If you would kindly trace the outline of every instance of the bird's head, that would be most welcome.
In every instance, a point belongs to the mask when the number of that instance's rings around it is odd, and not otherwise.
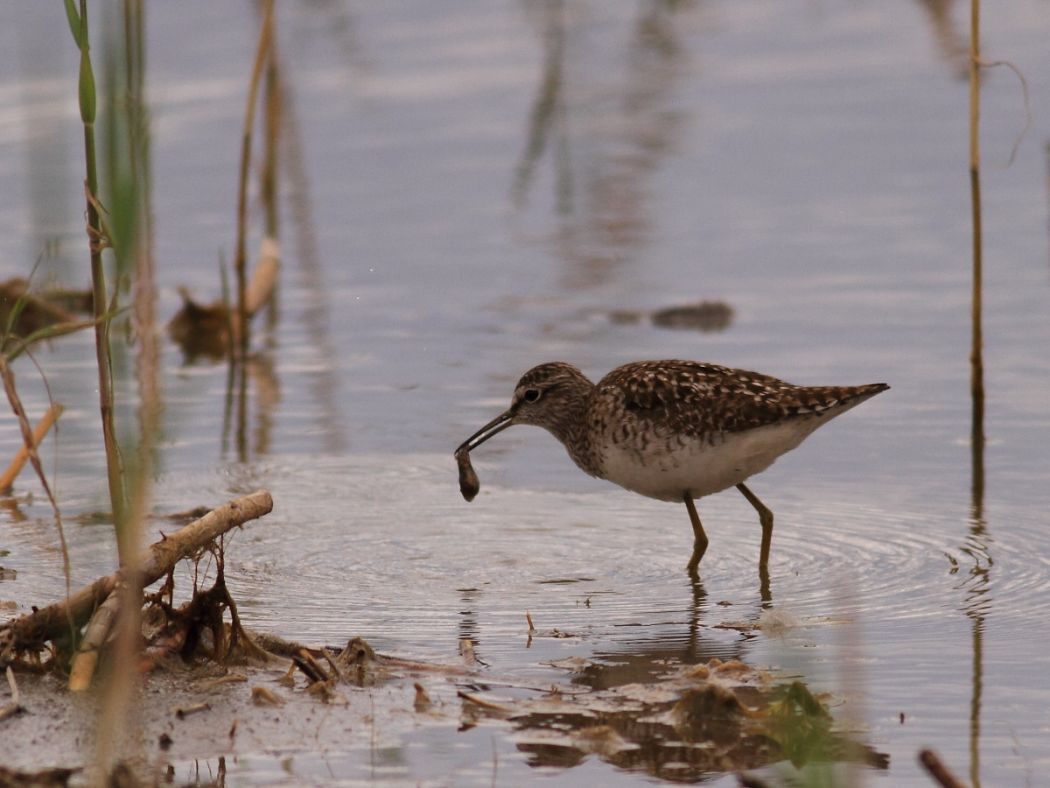
[[[572,426],[578,419],[593,384],[574,366],[561,362],[551,362],[536,366],[524,373],[517,383],[508,409],[465,441],[456,451],[471,450],[508,427],[517,424],[530,424],[545,428],[563,442]]]

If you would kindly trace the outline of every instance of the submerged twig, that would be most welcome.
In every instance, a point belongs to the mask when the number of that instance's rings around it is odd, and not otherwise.
[[[423,685],[415,681],[414,686],[415,693],[413,705],[416,712],[424,712],[430,709],[432,702]]]
[[[183,707],[177,707],[173,709],[173,712],[177,718],[181,720],[190,715],[211,709],[210,703],[205,702],[198,703]]]
[[[492,713],[508,715],[515,711],[512,707],[499,704],[480,697],[462,690],[457,690],[457,696],[471,704]]]
[[[929,749],[925,749],[919,752],[918,758],[921,764],[926,770],[929,775],[943,788],[966,788],[965,784],[952,774],[934,751]]]

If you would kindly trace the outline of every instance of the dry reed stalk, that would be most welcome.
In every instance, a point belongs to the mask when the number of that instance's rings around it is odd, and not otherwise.
[[[265,219],[263,244],[271,243],[275,245],[273,260],[278,263],[279,253],[279,236],[278,169],[280,136],[284,106],[281,75],[277,49],[277,36],[275,32],[270,36],[270,50],[268,54],[264,88],[264,141],[263,161],[260,173],[260,190]],[[270,333],[276,328],[277,308],[275,289],[278,270],[276,266],[272,274],[274,280],[264,300],[270,306],[266,314],[266,326]],[[258,267],[253,273],[252,283],[249,287],[250,292],[260,273]],[[263,305],[260,301],[249,313],[253,314]],[[262,251],[260,265],[267,254]]]
[[[983,249],[980,177],[980,146],[979,131],[980,109],[980,0],[971,0],[971,25],[969,79],[969,158],[973,235],[971,330],[971,492],[975,534],[983,528],[984,470],[984,405],[982,303]],[[973,689],[970,714],[970,778],[975,788],[980,786],[980,752],[979,748],[982,675],[982,619],[976,616],[973,627]],[[932,776],[948,788],[961,785],[943,766],[932,751],[926,750],[919,757]]]
[[[277,53],[277,41],[275,35],[271,35],[264,86],[264,151],[263,164],[260,175],[261,187],[261,197],[265,212],[265,235],[275,240],[278,236],[279,214],[277,196],[277,186],[279,139],[283,110],[282,84]]]
[[[979,123],[980,113],[980,0],[971,0],[971,25],[969,83],[969,168],[970,176],[973,236],[972,241],[972,256],[971,352],[970,356],[972,411],[971,440],[973,451],[983,451],[984,439],[984,409],[982,305],[983,255],[982,213],[981,208]],[[983,468],[983,462],[974,466]],[[980,480],[983,487],[983,471]]]
[[[0,477],[0,495],[9,492],[14,482],[30,455],[28,448],[24,443],[12,459],[8,467]],[[32,446],[34,450],[39,447],[47,433],[63,412],[63,405],[54,402],[45,413],[32,431]]]
[[[971,30],[970,47],[969,80],[969,158],[971,171],[976,171],[979,167],[979,104],[980,94],[979,90],[980,48],[980,0],[971,0],[970,11]]]
[[[246,251],[247,213],[247,186],[251,155],[252,132],[255,107],[262,70],[270,50],[273,25],[273,0],[265,0],[263,16],[246,102],[242,140],[237,210],[237,233],[234,265],[237,291],[238,346],[236,355],[242,360],[247,357],[249,344],[247,300]]]

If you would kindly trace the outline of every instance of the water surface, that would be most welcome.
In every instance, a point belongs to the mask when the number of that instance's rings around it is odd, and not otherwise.
[[[969,444],[970,197],[967,164],[966,8],[950,3],[833,1],[799,6],[774,3],[415,3],[364,8],[332,2],[279,6],[280,52],[299,135],[303,181],[283,181],[283,269],[278,316],[257,334],[244,440],[223,436],[224,364],[184,363],[176,346],[163,344],[163,428],[155,509],[180,510],[266,486],[277,500],[273,514],[237,535],[229,553],[228,580],[250,625],[297,639],[336,643],[358,633],[384,652],[451,662],[467,637],[494,675],[570,684],[570,675],[545,663],[576,655],[608,667],[594,681],[614,684],[651,678],[670,666],[732,656],[834,693],[841,715],[863,722],[863,739],[891,757],[888,771],[864,771],[869,785],[929,785],[914,756],[932,745],[959,774],[987,785],[1029,784],[1050,766],[1047,502],[1050,356],[1047,152],[1050,16],[1038,1],[985,15],[986,57],[1011,59],[1027,76],[1033,122],[1008,163],[1025,117],[1018,82],[1003,68],[988,72],[983,85],[987,447],[976,470]],[[893,389],[825,428],[751,484],[776,514],[769,599],[762,599],[756,568],[760,530],[751,507],[732,490],[699,504],[711,542],[698,586],[683,573],[692,540],[684,508],[638,498],[580,473],[548,435],[520,427],[485,445],[475,458],[483,491],[469,506],[457,492],[451,449],[505,406],[518,374],[539,361],[566,359],[596,377],[624,361],[664,356],[710,360],[811,384],[889,382]],[[256,19],[250,5],[195,3],[149,7],[149,83],[153,122],[159,314],[174,314],[181,285],[208,300],[218,296],[217,255],[231,256],[240,122]],[[74,58],[59,6],[11,8],[0,53],[0,178],[9,197],[0,210],[0,278],[26,273],[48,238],[60,243],[37,276],[85,285]],[[67,405],[56,451],[49,449],[77,584],[113,566],[111,528],[76,516],[107,509],[90,338],[85,334],[37,350],[53,396]],[[516,783],[534,773],[505,726],[458,732],[439,726],[390,735],[385,772],[367,750],[298,758],[299,779],[381,779],[491,783],[496,752],[500,778]],[[62,593],[61,560],[48,506],[28,473],[18,482],[17,505],[0,513],[0,563],[18,576],[0,580],[0,596],[26,610]],[[673,331],[609,318],[614,310],[646,311],[706,299],[726,302],[734,312],[725,331]],[[593,756],[569,770],[540,769],[557,782],[643,782]],[[273,754],[241,757],[233,778],[284,780]],[[18,362],[19,385],[30,412],[42,412],[47,396],[32,365]],[[776,636],[749,627],[772,609],[799,624]],[[11,455],[20,440],[11,416],[0,417],[0,456]],[[526,610],[540,628],[572,635],[527,639]],[[309,228],[293,218],[305,195],[311,208]]]

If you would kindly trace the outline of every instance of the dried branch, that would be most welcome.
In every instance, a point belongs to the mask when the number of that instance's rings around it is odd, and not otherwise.
[[[269,491],[260,490],[251,494],[231,501],[213,510],[203,517],[155,543],[142,555],[139,564],[143,586],[149,585],[165,576],[178,561],[197,552],[214,539],[228,530],[269,513],[273,504]],[[38,648],[48,641],[63,634],[72,620],[76,626],[82,625],[124,579],[123,569],[96,580],[68,597],[65,601],[54,603],[0,625],[0,663],[10,662],[18,652]]]

